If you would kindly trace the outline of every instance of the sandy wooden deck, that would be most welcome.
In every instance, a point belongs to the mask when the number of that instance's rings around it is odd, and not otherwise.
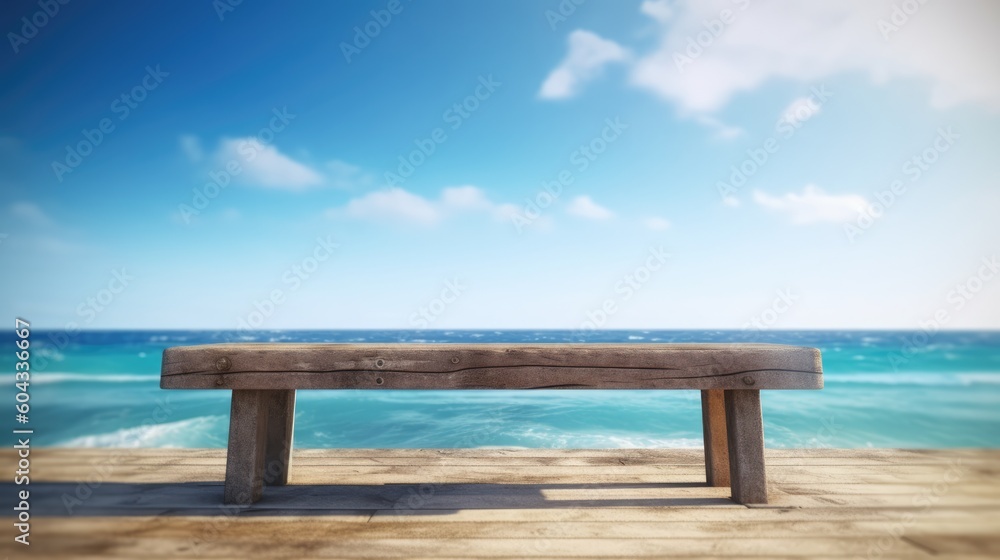
[[[15,544],[8,517],[0,555],[15,558],[301,558],[309,556],[359,558],[580,557],[811,557],[909,558],[935,555],[949,557],[1000,557],[1000,451],[807,450],[767,451],[771,504],[743,507],[728,500],[728,488],[705,487],[701,450],[300,450],[294,454],[293,486],[267,488],[262,502],[246,509],[221,506],[225,450],[87,450],[37,450],[32,452],[32,546]],[[15,471],[13,453],[4,450],[0,462],[5,473]],[[1,493],[9,502],[20,487],[5,481]]]

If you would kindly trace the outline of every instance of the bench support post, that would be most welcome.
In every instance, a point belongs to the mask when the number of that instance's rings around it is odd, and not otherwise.
[[[295,390],[268,390],[267,395],[267,439],[264,464],[264,481],[267,485],[280,486],[288,483],[291,464],[291,455],[293,440],[295,397]]]
[[[701,390],[701,399],[703,422],[704,449],[707,485],[715,487],[724,487],[730,485],[730,471],[724,390]]]
[[[257,390],[232,390],[231,413],[226,468],[224,499],[225,504],[249,505],[259,500],[263,489],[263,472],[265,448],[267,442],[268,398],[267,391]]]
[[[742,504],[767,504],[767,497],[762,416],[759,390],[725,390],[725,402],[732,498],[736,502]]]

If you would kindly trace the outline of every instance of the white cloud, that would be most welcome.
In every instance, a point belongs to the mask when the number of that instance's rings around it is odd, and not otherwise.
[[[803,96],[792,101],[781,114],[777,124],[786,123],[794,125],[805,122],[822,111],[822,105],[813,98],[807,96]]]
[[[919,11],[909,14],[901,11],[896,0],[789,1],[773,0],[689,0],[672,3],[645,1],[640,10],[660,24],[659,45],[637,57],[630,71],[630,82],[675,104],[685,113],[713,113],[724,107],[736,94],[754,90],[771,81],[784,80],[813,85],[835,75],[858,72],[868,75],[875,84],[892,79],[918,79],[930,85],[930,105],[941,109],[966,102],[979,102],[1000,111],[1000,67],[990,53],[1000,52],[1000,34],[995,31],[1000,19],[1000,3],[987,0],[953,0],[948,2],[914,3]],[[565,97],[577,91],[582,81],[571,69],[572,55],[546,80],[542,97]],[[586,44],[610,44],[612,56],[623,57],[624,48],[588,32],[574,31],[587,34]],[[729,9],[728,24],[721,21],[723,11]]]
[[[233,174],[234,181],[245,184],[288,190],[303,190],[310,187],[325,186],[346,190],[369,188],[376,183],[375,178],[360,167],[338,159],[327,162],[321,172],[282,153],[272,145],[262,143],[255,137],[224,138],[209,161],[215,170],[222,171],[234,163],[239,165],[240,171]],[[206,158],[199,138],[194,135],[181,135],[179,142],[182,151],[192,163],[199,163]]]
[[[333,218],[345,215],[354,218],[379,222],[400,223],[422,226],[433,226],[450,217],[462,214],[483,213],[490,215],[495,220],[509,219],[512,212],[519,211],[513,204],[497,204],[489,200],[484,191],[478,187],[467,185],[444,188],[438,200],[432,200],[397,187],[370,193],[349,201],[345,207],[331,209],[326,212],[327,216]]]
[[[34,226],[47,226],[52,224],[52,221],[38,205],[30,202],[18,202],[11,205],[9,209],[10,213],[15,217]]]
[[[671,223],[667,220],[661,217],[649,217],[643,221],[643,225],[648,229],[652,231],[663,231],[668,229],[671,227]]]
[[[583,218],[595,220],[607,220],[614,217],[614,213],[594,202],[590,196],[582,195],[574,198],[567,208],[567,213]]]
[[[503,203],[495,206],[495,213],[499,219],[506,220],[511,219],[516,214],[521,213],[523,209],[512,203]]]
[[[566,57],[548,76],[544,82],[539,93],[540,97],[548,99],[559,99],[571,97],[576,94],[583,83],[597,77],[607,64],[626,60],[629,56],[628,51],[616,43],[602,38],[591,32],[583,30],[575,30],[568,36],[569,52]]]
[[[519,231],[552,232],[555,228],[555,223],[551,215],[543,214],[534,218],[525,223],[525,208],[512,203],[503,203],[495,206],[490,210],[494,220],[508,224],[520,224],[515,226]]]
[[[234,139],[224,139],[214,157],[215,162],[223,170],[229,162],[236,162],[241,166],[242,172],[234,176],[240,182],[269,188],[299,190],[323,184],[324,178],[315,170],[284,155],[271,145],[263,144],[253,137]]]
[[[716,130],[716,136],[722,139],[731,140],[744,134],[746,132],[741,127],[728,125],[711,116],[703,115],[699,115],[696,119],[697,122]]]
[[[346,207],[347,215],[357,218],[391,222],[397,220],[422,225],[433,225],[440,221],[441,217],[440,211],[433,203],[422,197],[399,188],[391,188],[386,190],[370,193],[362,197],[351,200]]]
[[[814,185],[807,185],[801,194],[792,192],[779,196],[773,196],[760,191],[754,191],[753,200],[759,205],[772,211],[784,214],[795,224],[802,225],[826,222],[841,223],[854,219],[870,205],[863,196],[852,194],[836,195],[828,194],[820,188]]]
[[[191,162],[196,163],[202,161],[204,155],[199,138],[193,135],[182,135],[179,140],[180,145],[182,150]]]
[[[640,7],[640,11],[662,23],[668,22],[673,13],[668,0],[645,0]]]
[[[493,209],[494,205],[487,198],[483,190],[474,186],[468,185],[465,186],[445,188],[442,192],[441,200],[445,207],[453,209]]]

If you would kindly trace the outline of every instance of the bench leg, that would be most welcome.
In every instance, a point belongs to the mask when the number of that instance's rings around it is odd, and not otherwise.
[[[701,397],[706,475],[708,486],[723,487],[730,485],[730,471],[726,419],[725,399],[723,390],[701,390]]]
[[[268,403],[267,440],[265,454],[265,463],[264,480],[267,485],[280,486],[288,483],[291,463],[291,454],[293,442],[294,411],[295,405],[295,390],[269,390],[267,395]]]
[[[725,402],[732,498],[739,504],[767,504],[767,496],[762,417],[759,390],[725,390]]]
[[[257,390],[232,390],[231,414],[227,455],[224,500],[225,504],[248,505],[259,500],[262,494],[264,457],[267,433],[267,391]]]

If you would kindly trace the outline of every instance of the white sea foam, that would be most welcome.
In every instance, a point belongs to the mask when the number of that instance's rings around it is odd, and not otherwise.
[[[58,443],[58,447],[84,447],[88,448],[101,447],[130,448],[172,448],[218,446],[221,442],[211,441],[211,437],[206,435],[223,429],[220,424],[225,424],[227,419],[221,416],[202,416],[173,422],[124,428],[112,432],[78,437]]]
[[[131,374],[127,373],[113,374],[95,374],[60,372],[33,372],[31,383],[35,385],[55,384],[72,382],[95,383],[131,383],[136,382],[158,384],[160,375],[150,374]],[[12,384],[14,376],[6,376]]]
[[[835,375],[825,375],[825,381],[826,385],[843,383],[858,384],[893,385],[942,386],[967,386],[979,384],[1000,384],[1000,372],[976,372],[951,374],[942,373],[904,372],[902,373],[874,373]]]
[[[995,385],[1000,384],[1000,374],[996,373],[968,373],[964,374],[958,374],[957,377],[961,380],[964,385],[983,384]]]
[[[701,438],[664,438],[652,437],[636,434],[610,433],[573,433],[537,427],[529,427],[512,435],[523,442],[525,447],[539,448],[626,449],[655,448],[700,448],[704,445]]]

